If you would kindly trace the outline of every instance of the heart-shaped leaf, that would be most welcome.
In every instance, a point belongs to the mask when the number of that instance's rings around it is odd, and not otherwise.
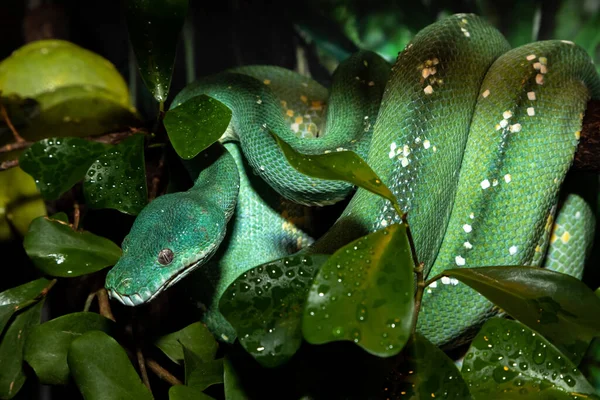
[[[181,385],[175,385],[169,389],[169,400],[213,400],[215,399],[205,394],[198,388]]]
[[[24,240],[24,247],[27,254],[39,270],[51,276],[62,277],[73,277],[88,274],[102,269],[108,266],[114,265],[121,255],[121,249],[112,241],[85,231],[81,232],[75,231],[68,225],[63,222],[52,220],[46,217],[39,217],[31,223],[29,231]]]
[[[192,98],[166,112],[164,120],[164,124],[173,147],[179,156],[184,159],[191,159],[205,149],[218,140],[226,130],[232,117],[232,111],[222,103],[215,99],[205,95],[200,95]]]
[[[184,360],[184,356],[183,347],[199,356],[202,361],[207,362],[213,360],[218,348],[218,344],[206,326],[200,322],[196,322],[178,331],[159,337],[154,344],[159,348],[174,362],[178,364]]]
[[[296,151],[287,143],[280,138],[275,134],[271,133],[288,161],[296,170],[306,175],[317,178],[331,180],[340,180],[352,183],[357,186],[388,199],[393,205],[397,207],[397,200],[393,194],[364,160],[359,155],[352,151],[345,151],[333,152],[325,154],[311,155],[302,154]]]
[[[125,11],[130,39],[135,53],[141,75],[146,85],[157,101],[164,102],[168,95],[178,39],[185,19],[188,7],[188,0],[126,0],[125,5]]]
[[[274,367],[284,363],[295,354],[302,342],[302,313],[307,293],[318,269],[329,257],[324,255],[293,255],[255,267],[237,278],[226,290],[220,300],[219,309],[235,329],[241,345],[263,366]]]
[[[0,292],[0,335],[1,335],[12,315],[16,312],[36,302],[36,298],[44,292],[50,282],[46,278],[41,278],[22,285]]]
[[[83,185],[86,201],[89,206],[95,208],[109,208],[116,209],[127,214],[137,215],[147,203],[147,188],[144,155],[144,135],[133,135],[104,153],[97,158],[88,169]]]
[[[600,300],[588,286],[572,276],[536,267],[494,267],[466,268],[446,270],[443,274],[457,279],[475,289],[510,315],[548,339],[577,365],[580,361],[593,338],[600,335]]]
[[[409,338],[414,312],[414,285],[413,276],[414,264],[407,234],[407,224],[395,224],[351,242],[334,253],[320,269],[310,290],[304,310],[302,330],[305,340],[314,344],[343,340],[353,341],[370,353],[382,357],[389,357],[401,351]]]
[[[152,395],[144,385],[136,372],[123,348],[112,338],[103,332],[99,331],[90,331],[72,341],[68,353],[67,360],[71,375],[85,399],[90,400],[135,399],[152,399]]]
[[[471,399],[468,387],[453,361],[441,350],[417,332],[411,338],[398,358],[394,360],[394,366],[388,377],[384,391],[385,398],[420,399],[436,399],[441,398],[449,400],[466,400]]]
[[[183,346],[185,369],[185,381],[186,385],[203,390],[214,384],[223,383],[223,359],[213,360],[204,360],[192,351]]]
[[[32,328],[40,323],[41,312],[44,301],[39,301],[34,305],[18,314],[8,328],[1,338],[0,345],[0,399],[9,399],[15,396],[19,391],[23,385],[26,379],[26,375],[23,369],[23,346]]]
[[[108,149],[109,145],[73,137],[65,138],[50,138],[35,143],[20,155],[19,164],[22,169],[33,177],[44,199],[49,200],[56,200],[65,192],[84,177],[85,173],[94,160]]]
[[[35,327],[27,338],[24,351],[24,359],[34,370],[41,383],[46,384],[67,384],[69,380],[69,368],[67,362],[67,354],[72,341],[88,331],[102,331],[109,333],[113,328],[114,322],[98,314],[90,312],[79,312],[61,316]]]
[[[462,368],[462,373],[474,399],[576,399],[599,398],[594,395],[594,390],[572,362],[547,340],[517,321],[498,318],[492,318],[485,323],[472,343],[465,357]]]

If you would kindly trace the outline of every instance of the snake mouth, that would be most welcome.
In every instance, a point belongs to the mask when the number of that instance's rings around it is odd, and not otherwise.
[[[110,299],[114,299],[127,306],[138,306],[151,301],[164,291],[175,284],[202,263],[202,260],[188,265],[188,266],[179,273],[169,277],[160,283],[152,290],[146,287],[143,288],[136,293],[128,294],[119,293],[115,288],[106,288]]]

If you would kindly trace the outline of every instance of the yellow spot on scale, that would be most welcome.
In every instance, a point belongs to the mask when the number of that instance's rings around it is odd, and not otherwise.
[[[580,131],[576,131],[575,133],[575,137],[578,141],[580,138],[581,133]]]
[[[287,110],[286,114],[288,115],[286,116],[293,117],[294,115],[294,111],[290,109],[288,110]]]
[[[537,245],[535,249],[535,252],[540,253],[542,250],[540,245]]]
[[[299,116],[295,118],[295,123],[297,124],[301,124],[303,121],[303,117]]]
[[[300,98],[302,102],[307,103],[308,99],[305,95],[301,95]]]
[[[266,79],[262,82],[266,85],[268,85],[272,82],[268,79]]]
[[[566,230],[560,238],[563,244],[564,244],[568,243],[571,237],[570,233],[567,231]]]
[[[552,244],[557,240],[557,236],[554,233],[551,235],[550,242]]]
[[[322,110],[323,106],[323,103],[320,101],[312,101],[311,104],[311,110],[315,110],[318,111]]]

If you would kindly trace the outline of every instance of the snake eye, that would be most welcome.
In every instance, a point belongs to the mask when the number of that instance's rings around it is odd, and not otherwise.
[[[174,253],[171,249],[165,248],[160,251],[158,255],[158,261],[160,264],[165,266],[171,263],[174,257]]]

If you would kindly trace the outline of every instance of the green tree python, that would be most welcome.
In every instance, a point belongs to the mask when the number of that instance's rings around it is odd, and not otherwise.
[[[195,269],[212,285],[214,303],[207,316],[207,324],[225,340],[231,340],[234,333],[215,308],[221,294],[236,277],[255,266],[301,250],[329,254],[353,239],[401,220],[388,201],[359,188],[340,217],[326,234],[314,241],[278,211],[279,195],[303,205],[327,205],[345,198],[353,188],[348,183],[311,178],[301,174],[289,165],[270,133],[274,132],[301,153],[312,154],[351,150],[362,156],[394,194],[407,215],[419,261],[424,263],[426,276],[431,277],[449,268],[506,265],[542,266],[581,277],[585,253],[594,229],[593,213],[582,199],[572,194],[559,201],[559,192],[576,150],[586,105],[590,98],[600,98],[600,80],[587,53],[572,42],[557,40],[536,42],[513,49],[496,29],[475,15],[457,14],[436,22],[420,31],[399,55],[393,67],[373,52],[362,51],[343,61],[333,75],[330,91],[311,79],[276,66],[253,66],[236,68],[194,82],[177,94],[171,108],[203,93],[229,106],[234,116],[222,140],[185,164],[195,182],[190,190],[157,197],[139,214],[123,244],[123,256],[107,275],[106,286],[112,298],[132,307],[147,302]],[[441,346],[465,337],[495,312],[490,301],[457,280],[444,278],[425,289],[417,329],[434,343]]]

